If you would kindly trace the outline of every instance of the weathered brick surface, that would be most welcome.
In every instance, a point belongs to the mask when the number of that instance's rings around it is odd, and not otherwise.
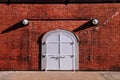
[[[79,43],[79,69],[82,70],[120,70],[120,61],[119,63],[120,57],[120,31],[119,33],[120,26],[119,28],[120,20],[120,5],[118,4],[70,4],[66,5],[62,4],[12,4],[8,5],[4,4],[0,4],[0,33],[1,31],[0,38],[0,70],[40,70],[40,60],[41,48],[40,43],[42,35],[47,32],[51,30],[58,29],[63,29],[71,31],[78,37]],[[92,26],[87,22],[92,18],[98,18],[100,22],[101,23],[97,26]],[[26,18],[30,20],[30,24],[27,26],[18,25],[20,21],[25,18]],[[81,31],[80,27],[90,27]],[[7,32],[4,31],[8,28]],[[53,19],[51,20],[48,19]]]

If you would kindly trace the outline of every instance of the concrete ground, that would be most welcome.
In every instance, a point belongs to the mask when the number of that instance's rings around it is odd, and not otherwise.
[[[41,71],[43,72],[37,71],[0,71],[0,80],[120,80],[120,72],[106,71],[105,72],[97,71],[99,72],[95,71],[97,72],[89,71],[78,71],[74,72],[70,71],[58,71],[60,72],[56,71],[47,71],[45,72]]]

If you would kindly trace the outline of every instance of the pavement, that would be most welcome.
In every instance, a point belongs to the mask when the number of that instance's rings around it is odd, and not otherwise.
[[[101,71],[0,71],[0,80],[120,80],[120,71],[115,71],[117,72],[113,71],[103,71],[105,72]]]

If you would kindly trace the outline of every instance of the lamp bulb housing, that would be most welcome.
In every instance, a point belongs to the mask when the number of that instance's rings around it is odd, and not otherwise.
[[[99,24],[99,20],[95,18],[93,19],[92,20],[92,24],[94,25],[98,25]]]
[[[23,19],[22,22],[23,25],[28,25],[29,23],[28,19]]]

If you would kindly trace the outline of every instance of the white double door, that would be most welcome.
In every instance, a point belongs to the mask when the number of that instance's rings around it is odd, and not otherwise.
[[[46,43],[46,54],[47,52],[46,57],[46,70],[74,70],[75,66],[74,68],[75,64],[75,45],[74,41],[71,36],[67,35],[68,34],[57,33],[55,34],[53,34],[48,37]]]

